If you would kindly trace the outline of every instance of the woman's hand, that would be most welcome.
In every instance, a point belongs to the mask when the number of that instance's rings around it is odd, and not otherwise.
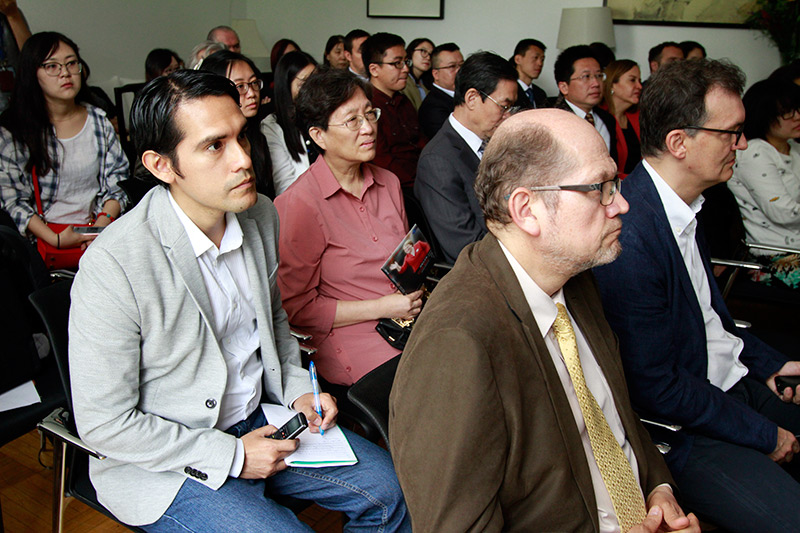
[[[84,250],[97,236],[96,234],[81,234],[74,231],[73,226],[69,226],[54,238],[51,245],[66,249],[79,247]]]
[[[421,311],[422,302],[421,298],[423,293],[422,289],[417,291],[404,295],[399,292],[381,297],[379,301],[383,310],[380,318],[398,318],[406,320],[416,317]]]

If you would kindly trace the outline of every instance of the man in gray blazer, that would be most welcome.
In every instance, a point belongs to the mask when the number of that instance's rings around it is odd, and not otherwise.
[[[445,256],[440,259],[453,264],[464,246],[481,238],[487,231],[473,188],[483,147],[499,124],[508,116],[508,111],[517,99],[517,73],[506,60],[490,52],[480,52],[469,57],[455,78],[455,109],[435,136],[422,151],[418,165],[414,193],[421,204],[426,217]]]
[[[308,374],[300,365],[298,345],[290,335],[277,284],[278,215],[270,200],[257,194],[237,91],[227,80],[205,72],[181,71],[152,81],[137,98],[132,111],[132,133],[144,166],[163,184],[151,190],[134,210],[108,228],[86,251],[73,287],[70,320],[70,361],[75,418],[80,435],[108,458],[90,463],[90,474],[100,502],[122,521],[152,531],[172,530],[245,531],[266,530],[310,531],[288,510],[269,497],[278,494],[309,498],[350,515],[349,527],[372,527],[383,530],[408,530],[405,508],[388,453],[348,432],[347,436],[360,462],[355,467],[332,467],[312,470],[288,468],[283,459],[298,447],[298,441],[265,439],[274,431],[259,406],[262,399],[305,413],[314,432],[334,425],[337,411],[334,399],[322,394],[322,417],[316,416]]]

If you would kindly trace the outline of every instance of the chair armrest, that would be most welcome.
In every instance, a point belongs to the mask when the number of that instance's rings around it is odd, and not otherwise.
[[[306,357],[310,357],[316,354],[317,353],[317,349],[301,342],[299,342],[299,347],[302,355]]]
[[[302,331],[290,326],[290,333],[299,343],[306,342],[312,339],[312,335],[311,335]]]
[[[751,323],[747,321],[738,319],[734,319],[734,323],[737,328],[744,329],[748,329],[752,327],[752,323]]]
[[[677,432],[681,430],[683,426],[663,423],[643,418],[640,419],[642,423],[662,428],[669,430],[673,432]]]
[[[40,422],[37,426],[40,432],[53,438],[64,442],[98,459],[104,460],[106,457],[84,443],[77,434],[67,428],[62,416],[63,408],[56,408],[53,412]]]
[[[714,265],[725,266],[737,268],[741,268],[751,270],[761,270],[765,267],[757,263],[746,261],[731,260],[725,259],[715,258],[711,258],[711,263]]]
[[[800,250],[799,249],[780,246],[769,245],[761,243],[744,243],[750,249],[756,249],[776,252],[794,254],[800,254]]]

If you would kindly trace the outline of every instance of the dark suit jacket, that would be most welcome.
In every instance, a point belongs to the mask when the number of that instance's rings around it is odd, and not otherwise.
[[[610,147],[609,151],[611,156],[615,162],[618,160],[617,147],[617,123],[615,118],[607,111],[597,106],[593,108],[594,113],[602,120],[609,132],[610,136]],[[559,95],[553,103],[553,107],[575,113],[566,101],[563,95]]]
[[[547,100],[547,96],[544,90],[532,84],[531,87],[534,94],[535,108],[544,108],[548,107]],[[534,107],[524,90],[517,81],[517,87],[518,97],[515,106],[525,109],[532,109]]]
[[[434,85],[423,100],[418,112],[418,116],[421,129],[428,139],[432,139],[442,126],[450,114],[454,109],[454,99]]]
[[[665,459],[674,471],[681,470],[689,453],[695,432],[769,453],[774,449],[777,437],[776,425],[707,381],[708,359],[704,319],[692,284],[660,198],[651,178],[641,163],[624,181],[624,193],[631,210],[622,216],[623,226],[620,239],[623,249],[621,256],[612,263],[595,269],[607,317],[618,336],[633,404],[641,414],[684,426],[684,431],[660,437],[674,447]],[[744,348],[739,359],[750,369],[750,376],[763,382],[786,362],[786,358],[753,336],[736,327],[723,301],[710,269],[701,227],[695,232],[711,290],[712,306],[719,316],[725,329],[744,340]]]
[[[414,192],[422,207],[436,239],[439,243],[445,257],[441,258],[452,265],[463,247],[480,239],[487,231],[482,212],[473,189],[479,163],[478,157],[451,125],[448,119],[437,134],[423,150],[418,163]]]
[[[494,235],[487,235],[482,241],[465,248],[453,270],[437,286],[417,322],[399,364],[390,400],[390,429],[391,453],[416,531],[556,531],[589,532],[598,530],[597,507],[589,468],[576,423],[556,369],[517,280]],[[589,343],[609,385],[626,432],[638,461],[644,495],[663,482],[672,482],[667,468],[630,406],[615,337],[605,320],[593,277],[588,271],[571,279],[564,288],[567,305]]]

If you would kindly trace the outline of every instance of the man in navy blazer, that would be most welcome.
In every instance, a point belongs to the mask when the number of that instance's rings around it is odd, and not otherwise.
[[[607,317],[618,336],[632,402],[642,417],[682,426],[681,432],[663,432],[653,437],[673,447],[665,457],[688,508],[730,531],[763,531],[796,530],[800,522],[800,484],[779,465],[790,461],[800,448],[794,436],[800,431],[799,391],[775,391],[775,375],[800,375],[800,366],[749,334],[736,328],[711,274],[706,246],[695,217],[703,202],[702,190],[730,179],[737,151],[748,146],[742,132],[744,109],[740,98],[745,76],[732,64],[703,60],[676,63],[662,68],[653,79],[641,103],[642,149],[644,160],[623,183],[631,211],[622,218],[622,255],[614,263],[595,269]]]
[[[441,128],[454,108],[455,79],[461,67],[464,63],[464,58],[457,44],[451,42],[436,46],[433,51],[431,57],[433,85],[420,106],[418,113],[419,122],[424,134],[431,140]]]

